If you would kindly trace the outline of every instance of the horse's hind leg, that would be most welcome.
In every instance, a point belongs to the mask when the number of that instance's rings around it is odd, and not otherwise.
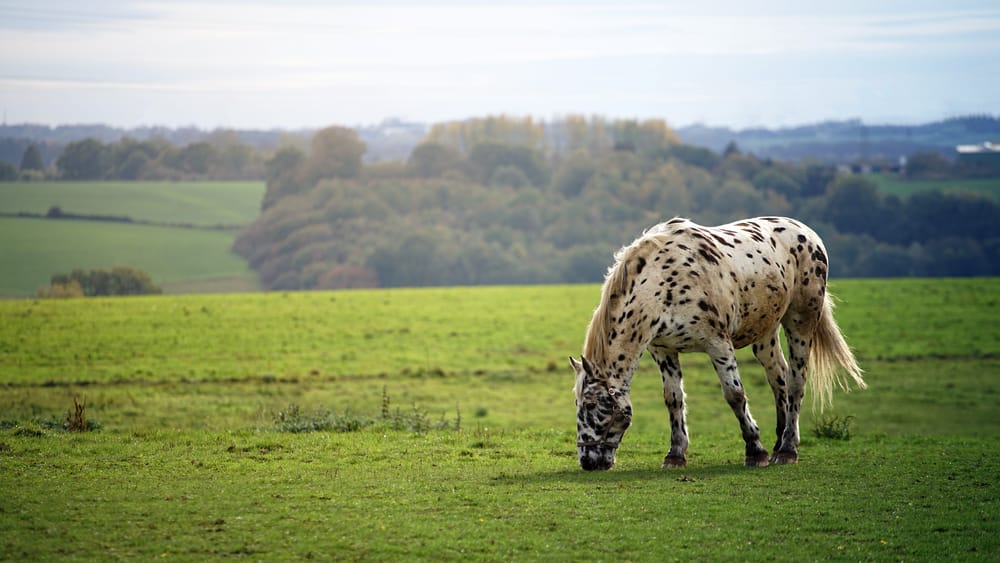
[[[686,452],[689,444],[685,405],[685,394],[683,388],[682,374],[677,353],[654,345],[649,347],[649,351],[659,367],[663,384],[663,392],[664,402],[669,413],[671,428],[670,448],[662,464],[662,468],[681,467],[686,466]]]
[[[776,327],[772,334],[765,337],[753,344],[753,352],[760,364],[764,367],[768,381],[774,394],[776,414],[776,440],[770,462],[775,463],[782,463],[795,462],[797,458],[795,445],[789,449],[788,445],[783,443],[788,417],[788,364],[784,357],[781,347],[779,328]],[[797,436],[797,428],[795,434]]]
[[[710,347],[708,351],[720,381],[725,398],[739,421],[746,448],[746,465],[752,467],[763,467],[768,465],[768,451],[761,445],[759,427],[750,413],[745,390],[739,377],[734,349],[731,342],[725,341]]]
[[[815,330],[815,322],[809,317],[789,313],[783,321],[789,348],[789,365],[786,392],[786,418],[783,431],[779,437],[779,445],[776,449],[772,458],[775,463],[796,463],[798,459],[797,450],[800,438],[799,429],[799,419],[805,388],[809,355]]]

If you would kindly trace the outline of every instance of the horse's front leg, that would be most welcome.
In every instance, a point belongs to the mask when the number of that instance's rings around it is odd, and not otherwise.
[[[740,378],[738,372],[734,349],[731,342],[726,341],[717,343],[710,347],[708,351],[719,378],[724,396],[739,421],[745,445],[745,464],[749,467],[763,467],[768,465],[768,453],[761,443],[759,428],[749,410],[746,394]]]
[[[663,384],[663,392],[664,402],[669,414],[671,426],[670,448],[663,461],[662,468],[682,467],[686,466],[686,452],[689,444],[688,431],[686,421],[685,395],[683,388],[682,374],[678,356],[676,352],[663,348],[659,348],[654,345],[649,348],[650,353],[659,367]]]

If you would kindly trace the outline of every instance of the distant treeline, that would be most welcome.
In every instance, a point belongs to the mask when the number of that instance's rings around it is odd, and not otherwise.
[[[651,225],[674,216],[685,216],[709,225],[757,215],[791,215],[818,229],[828,245],[832,275],[844,277],[1000,275],[1000,208],[994,199],[972,195],[920,194],[905,200],[879,193],[874,183],[860,175],[839,174],[834,166],[815,163],[793,164],[758,158],[731,145],[723,153],[685,144],[664,122],[568,118],[559,124],[559,144],[553,144],[552,127],[527,119],[496,117],[435,126],[405,161],[364,164],[365,145],[353,130],[335,127],[318,131],[307,150],[282,148],[267,163],[267,189],[261,217],[238,237],[234,249],[249,260],[266,288],[285,289],[527,283],[592,282],[600,280],[616,249]],[[927,157],[931,164],[942,165],[936,157]]]
[[[100,125],[66,125],[54,127],[26,124],[22,125],[0,125],[0,181],[29,180],[41,177],[53,179],[78,179],[83,175],[92,180],[172,179],[196,177],[201,180],[263,179],[262,163],[280,148],[292,145],[304,148],[316,129],[284,130],[252,130],[145,127],[123,129]],[[428,125],[389,119],[375,125],[357,127],[356,131],[368,147],[364,160],[371,162],[405,159],[414,146],[426,135]],[[58,162],[67,149],[71,154],[85,151],[98,157],[93,166],[85,170],[73,170],[74,162]],[[127,166],[124,161],[137,151],[140,155]],[[190,154],[175,154],[185,150]]]
[[[244,143],[234,134],[220,132],[203,141],[177,146],[161,138],[142,140],[126,138],[108,144],[92,138],[72,142],[64,146],[51,165],[46,165],[41,149],[35,144],[29,145],[17,168],[0,161],[0,180],[26,180],[49,178],[68,180],[168,180],[172,181],[195,180],[249,180],[263,177],[265,154]]]
[[[83,148],[102,157],[98,168],[81,172],[92,179],[168,179],[196,177],[203,180],[264,178],[260,164],[282,148],[291,145],[304,149],[316,130],[250,130],[149,127],[122,129],[99,125],[68,125],[53,127],[37,125],[0,125],[0,180],[31,179],[36,176],[77,178],[81,171],[62,170],[57,161],[67,149],[75,152]],[[881,168],[897,166],[901,157],[921,153],[936,153],[953,161],[956,145],[1000,141],[1000,117],[974,115],[917,125],[872,125],[858,120],[836,121],[774,129],[755,128],[739,130],[695,124],[676,129],[677,135],[684,144],[706,147],[720,153],[731,143],[762,158],[789,161],[809,159],[828,164],[856,164]],[[366,147],[363,159],[367,163],[407,159],[415,146],[424,140],[432,126],[389,118],[381,123],[353,128]],[[571,117],[538,122],[546,147],[558,151],[565,142],[566,124],[580,118]],[[126,166],[124,161],[137,151],[141,154]],[[105,148],[95,152],[94,141]],[[78,145],[88,140],[89,148]]]

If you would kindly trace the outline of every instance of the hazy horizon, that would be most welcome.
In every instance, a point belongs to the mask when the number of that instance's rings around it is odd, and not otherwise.
[[[27,6],[0,0],[0,107],[6,124],[145,126],[257,129],[313,128],[329,124],[372,125],[389,118],[431,123],[502,114],[553,120],[572,113],[613,118],[662,118],[675,127],[691,125],[776,128],[853,119],[872,124],[919,124],[965,115],[1000,113],[1000,6],[985,1],[931,2],[842,2],[835,6],[811,7],[790,1],[749,6],[729,1],[697,4],[632,0],[621,2],[436,2],[375,1],[360,5],[302,0],[281,4],[211,0],[199,3],[104,0],[83,8],[64,0],[42,0]]]

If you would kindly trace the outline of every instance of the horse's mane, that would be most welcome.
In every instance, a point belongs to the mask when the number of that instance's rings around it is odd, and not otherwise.
[[[602,365],[607,353],[608,342],[607,337],[611,323],[611,310],[612,302],[622,297],[627,289],[628,281],[626,259],[622,254],[631,247],[620,249],[616,256],[616,262],[608,269],[602,289],[601,299],[588,326],[584,344],[583,356],[592,361],[599,361]]]
[[[602,289],[601,299],[588,326],[582,355],[589,360],[603,366],[608,350],[608,336],[612,321],[612,306],[619,300],[624,298],[629,290],[628,263],[646,247],[651,244],[657,248],[663,248],[665,235],[669,234],[675,224],[687,221],[676,218],[668,222],[657,225],[647,230],[631,244],[622,248],[614,254],[615,262],[607,271]]]

